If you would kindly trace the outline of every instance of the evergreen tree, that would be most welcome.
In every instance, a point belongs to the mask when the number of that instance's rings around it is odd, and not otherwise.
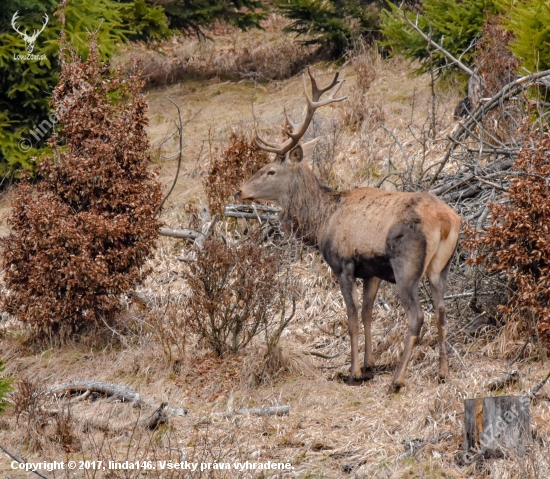
[[[455,57],[459,57],[464,64],[471,65],[475,55],[475,41],[481,35],[487,16],[497,13],[497,8],[492,0],[425,0],[422,5],[422,12],[418,14],[411,12],[406,13],[407,17],[419,27],[422,31]],[[390,2],[390,11],[386,10],[382,11],[382,20],[381,31],[384,39],[379,43],[394,53],[403,55],[407,58],[421,61],[421,66],[417,72],[422,73],[430,69],[430,54],[426,42],[405,20],[402,15],[403,10]],[[432,48],[432,60],[435,67],[447,65],[448,61],[446,57],[438,51]]]
[[[373,37],[379,28],[379,16],[382,2],[377,0],[278,0],[277,9],[286,17],[293,20],[292,24],[285,28],[285,31],[294,33],[307,38],[302,42],[308,45],[317,44],[334,58],[339,58],[348,50],[353,47],[354,42],[361,37],[369,36]]]
[[[265,17],[265,7],[261,0],[175,0],[165,5],[165,12],[170,20],[170,27],[178,29],[182,31],[193,32],[200,36],[204,35],[203,34],[202,28],[209,26],[217,21],[223,21],[242,29],[246,29],[256,27],[260,27],[259,21]]]
[[[531,72],[542,71],[550,68],[550,1],[528,0],[510,3],[499,0],[498,4],[506,14],[503,18],[504,27],[514,34],[515,39],[511,43],[510,47],[515,56],[521,60],[522,66]]]
[[[47,0],[39,2],[27,0],[3,0],[3,8],[0,12],[0,177],[4,177],[19,168],[30,168],[29,159],[45,150],[45,142],[52,134],[54,118],[50,118],[49,97],[57,82],[60,69],[58,40],[61,29],[61,22],[55,15],[59,0]],[[61,11],[65,18],[65,33],[68,40],[78,54],[86,58],[88,41],[86,32],[97,32],[98,46],[102,60],[110,58],[118,44],[132,38],[143,38],[148,35],[154,38],[167,37],[170,32],[161,7],[148,7],[143,0],[136,0],[132,3],[122,4],[113,0],[71,0]],[[41,28],[47,16],[49,22],[37,38],[32,53],[35,59],[21,59],[27,52],[24,37],[12,28],[12,19],[17,11],[18,17],[15,24],[21,32],[32,32]]]

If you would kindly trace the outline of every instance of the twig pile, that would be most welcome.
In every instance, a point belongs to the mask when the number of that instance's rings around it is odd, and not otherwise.
[[[506,85],[493,97],[483,99],[473,111],[458,126],[449,138],[450,144],[447,152],[442,161],[430,167],[439,166],[431,178],[424,173],[415,187],[424,189],[427,181],[431,192],[440,197],[456,209],[468,223],[474,224],[478,230],[482,230],[489,215],[488,203],[505,201],[511,177],[520,173],[513,169],[514,162],[521,148],[527,134],[540,126],[546,119],[549,113],[542,111],[542,102],[532,99],[526,94],[528,89],[541,85],[547,87],[550,79],[550,69],[539,73],[522,77]],[[539,119],[529,124],[526,120],[535,110]]]

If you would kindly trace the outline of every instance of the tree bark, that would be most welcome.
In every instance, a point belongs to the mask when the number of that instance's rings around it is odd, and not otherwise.
[[[511,452],[521,457],[525,454],[530,438],[530,424],[529,397],[502,396],[471,399],[465,400],[465,414],[463,447],[466,452],[479,452],[491,454],[504,454]]]

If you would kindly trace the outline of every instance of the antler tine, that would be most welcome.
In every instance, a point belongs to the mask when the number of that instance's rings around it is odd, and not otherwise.
[[[268,146],[273,148],[277,148],[279,145],[267,141],[260,137],[256,129],[255,128],[254,135],[254,139],[258,142],[259,142],[263,145]]]
[[[286,107],[284,107],[284,109],[285,119],[287,123],[292,129],[293,131],[296,127],[300,126],[298,124],[293,122],[288,115],[288,113],[286,109]]]
[[[45,29],[48,23],[49,19],[48,15],[45,12],[44,17],[45,17],[44,20],[42,28],[40,31],[40,33]]]
[[[328,86],[321,88],[317,86],[315,78],[308,66],[308,73],[310,77],[312,86],[312,98],[308,95],[305,75],[302,75],[304,85],[304,89],[308,104],[306,116],[302,122],[297,124],[290,122],[287,114],[287,121],[292,128],[292,131],[287,132],[288,136],[293,139],[296,144],[305,133],[312,119],[316,109],[324,105],[334,102],[339,102],[345,100],[347,97],[334,98],[335,94],[339,91],[344,81],[344,80],[338,81],[339,72],[338,74],[337,72],[332,81]],[[320,101],[322,94],[329,90],[336,87],[329,97],[324,100]]]
[[[254,140],[256,144],[261,150],[272,153],[275,153],[280,156],[284,156],[290,149],[293,145],[293,140],[291,139],[288,140],[281,145],[276,144],[268,142],[259,136],[257,130],[255,130],[254,135]]]
[[[324,105],[334,102],[339,102],[348,98],[346,97],[335,98],[342,85],[345,80],[338,80],[339,75],[338,71],[329,85],[319,88],[313,75],[309,66],[307,70],[311,81],[312,97],[309,96],[305,77],[305,75],[302,75],[304,90],[307,100],[307,111],[304,120],[299,123],[295,123],[290,119],[285,107],[284,110],[287,126],[286,133],[289,139],[280,145],[267,142],[258,135],[257,130],[255,130],[255,142],[259,148],[265,151],[275,153],[280,156],[284,156],[291,149],[296,146],[309,127],[316,109]],[[321,96],[333,88],[334,89],[328,98],[321,101]]]
[[[18,11],[16,11],[16,12],[12,18],[12,26],[16,32],[17,32],[21,35],[23,35],[23,34],[17,27],[15,22],[19,17]]]
[[[314,104],[315,108],[334,102],[339,102],[344,100],[347,99],[347,96],[339,97],[340,98],[335,98],[333,97],[337,94],[345,80],[341,80],[337,82],[336,87],[330,95],[329,97],[321,101],[319,101]]]
[[[322,94],[334,87],[338,83],[339,73],[340,72],[336,72],[336,73],[333,79],[330,84],[325,87],[320,88],[317,86],[317,82],[315,77],[311,71],[310,67],[308,66],[307,70],[311,81],[312,89],[312,100],[315,102],[319,101]]]
[[[31,38],[36,39],[40,33],[42,33],[46,27],[49,20],[49,18],[47,14],[44,14],[45,18],[42,28],[39,30],[35,30]]]

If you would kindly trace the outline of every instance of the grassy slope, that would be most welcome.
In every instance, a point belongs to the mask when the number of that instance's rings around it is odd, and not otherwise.
[[[71,427],[82,445],[57,446],[53,425],[44,433],[28,431],[23,418],[18,425],[12,410],[0,420],[0,444],[15,451],[23,437],[21,455],[30,460],[57,460],[67,457],[148,459],[170,452],[170,447],[186,452],[188,460],[291,461],[295,469],[288,477],[347,477],[344,468],[353,469],[353,477],[480,477],[484,466],[493,477],[521,477],[532,465],[529,460],[495,460],[483,465],[458,466],[454,455],[461,449],[463,398],[487,395],[485,381],[507,369],[507,362],[523,344],[511,325],[496,338],[491,334],[454,340],[456,354],[450,353],[452,374],[449,383],[440,386],[435,379],[437,368],[436,332],[432,313],[429,307],[423,336],[408,370],[408,384],[401,395],[388,397],[385,393],[402,348],[404,317],[391,287],[385,286],[380,293],[391,309],[391,315],[380,304],[376,304],[373,336],[379,372],[373,381],[361,387],[349,387],[336,379],[349,368],[349,343],[341,328],[345,315],[341,297],[324,264],[310,252],[296,268],[303,290],[297,316],[282,340],[282,370],[270,383],[251,388],[250,376],[262,362],[262,352],[253,348],[237,358],[220,361],[190,341],[187,350],[168,362],[155,329],[137,329],[131,318],[164,321],[163,308],[147,313],[133,306],[124,319],[129,326],[124,339],[106,329],[102,338],[84,337],[80,342],[57,348],[28,349],[23,332],[8,326],[3,333],[0,356],[9,358],[8,371],[20,377],[39,378],[49,387],[69,380],[97,379],[129,385],[145,396],[191,409],[189,416],[175,419],[170,427],[154,433],[137,430],[131,435],[126,431],[105,433],[85,426],[86,420],[108,420],[111,426],[138,419],[138,411],[125,404],[108,403],[104,400],[75,402],[70,409],[75,420]],[[250,123],[254,86],[247,82],[213,82],[187,82],[149,92],[151,140],[154,148],[170,135],[175,112],[167,95],[192,114],[202,111],[185,129],[186,143],[182,175],[164,216],[167,223],[176,228],[184,219],[180,205],[190,200],[204,201],[199,173],[208,162],[208,134],[216,145],[233,125]],[[386,127],[397,133],[410,159],[420,158],[420,147],[412,135],[425,125],[430,93],[427,77],[411,78],[407,63],[377,60],[377,77],[368,95],[383,106]],[[300,78],[260,86],[255,95],[255,113],[262,123],[275,129],[281,124],[283,102],[296,114],[301,111],[302,95]],[[155,298],[175,297],[186,288],[182,280],[159,284],[181,268],[175,258],[185,246],[163,238],[152,266],[155,271],[140,291]],[[366,182],[360,166],[362,145],[359,132],[347,131],[335,170],[336,178],[344,187]],[[381,177],[388,154],[398,166],[404,161],[399,150],[382,130],[366,132],[377,151],[375,169]],[[289,403],[292,414],[280,418],[234,417],[226,420],[221,413],[235,408]],[[520,394],[523,388],[532,388],[543,372],[538,363],[526,361],[517,364],[523,383],[498,393]],[[532,414],[539,441],[550,440],[550,408],[544,399],[533,406]],[[454,332],[467,323],[466,302],[450,302],[449,329]],[[440,96],[441,138],[453,126],[450,116],[456,95]],[[421,450],[414,458],[404,456],[404,441],[439,439]],[[168,185],[175,171],[174,159],[162,161],[161,180]],[[354,85],[355,73],[349,64],[342,69],[348,91]],[[544,468],[543,445],[536,444],[532,462]],[[428,162],[438,157],[442,147],[437,142],[429,145]],[[0,460],[0,470],[12,477],[26,477],[10,470],[9,460]],[[314,349],[335,357],[327,360],[302,354]],[[257,473],[236,475],[219,473],[204,477],[258,477]],[[164,154],[174,153],[174,140],[164,145]],[[325,114],[336,118],[342,113],[337,106]],[[460,278],[451,279],[461,292]],[[177,307],[166,314],[177,318]],[[536,348],[529,346],[526,352],[536,354]],[[27,447],[34,436],[34,448]]]

